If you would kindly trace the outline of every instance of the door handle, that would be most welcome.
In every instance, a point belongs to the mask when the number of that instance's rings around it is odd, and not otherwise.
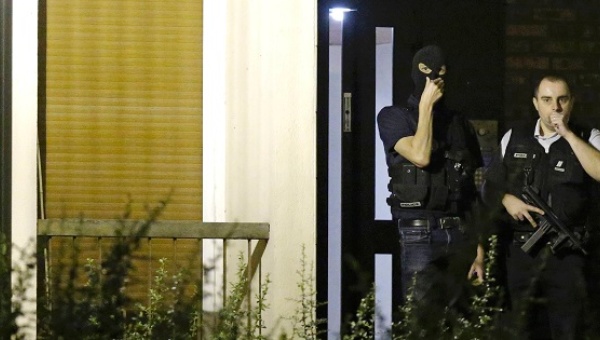
[[[343,118],[342,116],[343,124],[343,132],[351,132],[352,112],[352,93],[348,92],[344,92],[343,95]]]

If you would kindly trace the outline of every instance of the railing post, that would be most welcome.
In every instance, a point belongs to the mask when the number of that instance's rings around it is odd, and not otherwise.
[[[222,283],[223,285],[222,289],[223,291],[223,297],[222,306],[225,306],[227,302],[227,261],[226,261],[228,254],[228,249],[227,245],[228,243],[227,239],[223,239],[223,256],[222,260],[223,262],[223,271],[222,275],[223,279]]]
[[[248,269],[252,268],[251,244],[251,240],[247,240],[247,268],[246,272],[247,288],[247,320],[248,338],[251,338],[252,326],[252,312],[251,314],[252,308],[251,298],[252,284],[252,271]]]
[[[199,288],[202,293],[204,284],[204,265],[203,259],[204,261],[203,244],[204,244],[203,239],[198,239],[198,243],[200,263],[199,264],[200,268],[199,279],[198,277],[199,284]],[[203,302],[203,298],[198,298],[198,316],[199,320],[198,321],[197,339],[202,340],[203,338],[204,311]]]

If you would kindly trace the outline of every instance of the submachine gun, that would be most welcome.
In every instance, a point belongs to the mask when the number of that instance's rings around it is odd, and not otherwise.
[[[583,254],[588,255],[580,240],[556,215],[549,205],[528,185],[523,187],[522,197],[527,204],[536,206],[544,211],[544,215],[538,215],[538,225],[537,229],[532,235],[520,248],[527,253],[530,253],[532,248],[547,234],[553,236],[549,244],[552,252],[554,253],[563,247],[568,247],[580,250]]]

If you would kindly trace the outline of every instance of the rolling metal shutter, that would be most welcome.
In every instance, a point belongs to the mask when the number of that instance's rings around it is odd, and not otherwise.
[[[144,206],[171,197],[162,218],[201,220],[202,214],[202,0],[153,1],[149,0],[47,0],[46,72],[45,209],[47,217],[77,217],[81,214],[87,218],[114,218],[122,214],[129,199],[132,203],[133,217],[145,218]]]

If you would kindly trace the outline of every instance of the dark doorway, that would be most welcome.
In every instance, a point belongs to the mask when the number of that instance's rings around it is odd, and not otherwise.
[[[349,317],[353,315],[360,300],[378,278],[377,267],[391,287],[387,297],[395,311],[399,300],[392,287],[397,285],[393,273],[399,265],[396,260],[397,236],[385,204],[387,177],[384,160],[377,153],[382,147],[377,134],[375,118],[380,107],[395,104],[402,105],[412,90],[410,70],[413,53],[425,44],[436,43],[446,51],[448,69],[446,102],[450,107],[464,112],[471,120],[492,120],[502,116],[503,109],[504,39],[504,4],[500,1],[477,1],[473,0],[437,1],[410,0],[348,1],[321,0],[318,4],[318,25],[317,182],[317,278],[318,300],[329,303],[318,310],[318,318],[328,319],[329,338],[335,338]],[[338,28],[332,23],[329,12],[334,8],[349,8]]]

